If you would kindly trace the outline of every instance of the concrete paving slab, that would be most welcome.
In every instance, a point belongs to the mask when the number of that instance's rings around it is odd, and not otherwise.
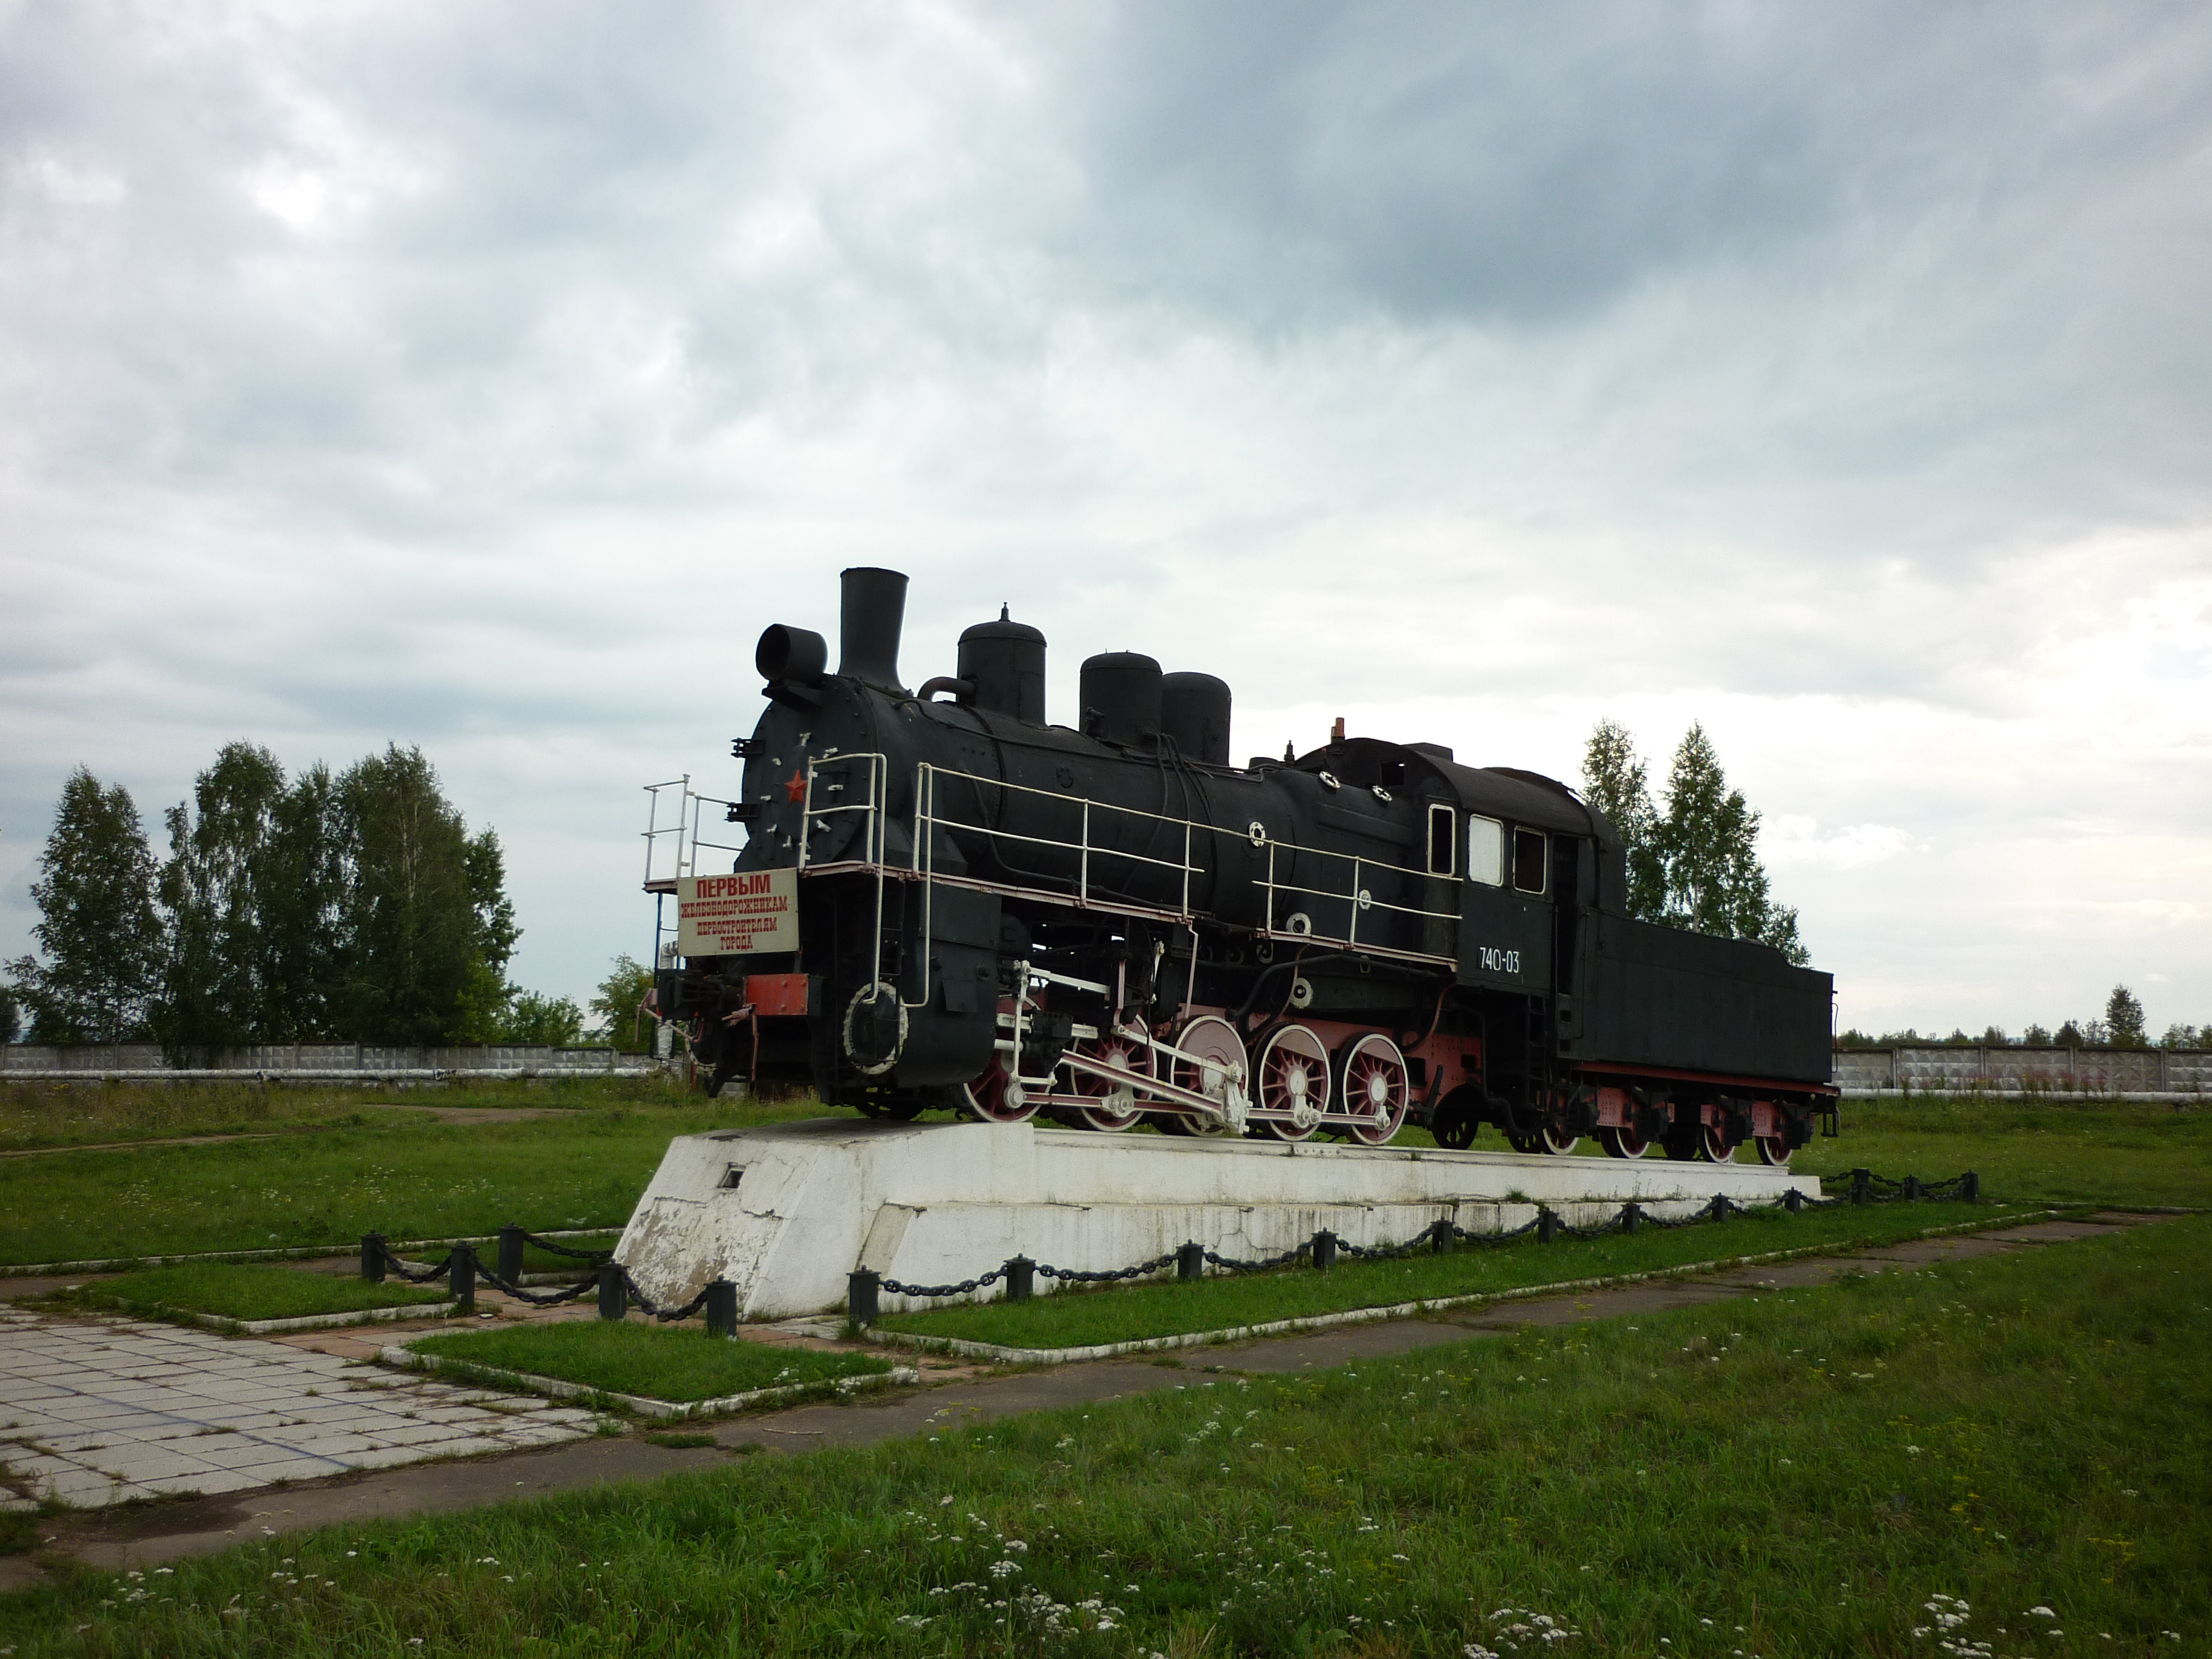
[[[62,1318],[10,1310],[0,1315],[0,1454],[35,1496],[82,1506],[107,1506],[158,1490],[216,1490],[332,1475],[373,1452],[381,1462],[525,1449],[590,1433],[591,1419],[518,1418],[487,1407],[501,1397],[414,1378],[399,1389],[356,1392],[346,1387],[345,1361],[284,1346],[120,1320]],[[417,1409],[438,1411],[442,1420],[397,1445],[379,1431],[416,1426]]]

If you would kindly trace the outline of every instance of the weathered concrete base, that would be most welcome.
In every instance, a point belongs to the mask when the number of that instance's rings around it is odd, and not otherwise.
[[[1213,1141],[964,1123],[894,1123],[841,1118],[685,1137],[674,1140],[624,1231],[615,1256],[655,1300],[686,1301],[717,1277],[736,1283],[745,1318],[780,1317],[842,1306],[850,1271],[861,1267],[908,1284],[953,1284],[990,1272],[1017,1254],[1062,1269],[1119,1270],[1196,1240],[1223,1255],[1248,1260],[1287,1251],[1323,1227],[1358,1246],[1400,1243],[1443,1217],[1472,1232],[1518,1226],[1546,1203],[1571,1225],[1595,1224],[1632,1198],[1663,1219],[1696,1212],[1719,1193],[1747,1206],[1777,1202],[1790,1188],[1818,1198],[1817,1179],[1764,1166],[1250,1141]],[[886,1312],[909,1304],[886,1293]]]

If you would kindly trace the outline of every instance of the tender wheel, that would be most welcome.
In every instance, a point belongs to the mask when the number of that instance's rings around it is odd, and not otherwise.
[[[1289,1024],[1277,1029],[1262,1047],[1256,1069],[1257,1086],[1252,1124],[1263,1135],[1286,1141],[1305,1140],[1316,1132],[1329,1103],[1329,1068],[1327,1051],[1318,1037],[1304,1025]]]
[[[1632,1159],[1643,1158],[1649,1150],[1650,1143],[1628,1127],[1601,1127],[1597,1133],[1601,1147],[1607,1156]]]
[[[1007,1124],[1022,1122],[1036,1115],[1037,1104],[1014,1088],[1000,1057],[994,1055],[988,1071],[962,1088],[963,1100],[969,1113],[983,1122]]]
[[[1565,1156],[1572,1153],[1579,1144],[1580,1136],[1547,1123],[1540,1133],[1540,1151],[1553,1156]]]
[[[1758,1136],[1753,1139],[1760,1163],[1770,1166],[1784,1167],[1790,1163],[1793,1151],[1781,1136],[1778,1134],[1770,1136]]]
[[[1248,1089],[1250,1070],[1245,1045],[1235,1028],[1226,1019],[1206,1014],[1192,1020],[1176,1034],[1172,1045],[1195,1059],[1176,1058],[1171,1063],[1170,1080],[1178,1087],[1226,1103],[1228,1091],[1233,1084],[1241,1089]],[[1210,1133],[1212,1127],[1190,1114],[1178,1111],[1154,1114],[1154,1120],[1165,1133],[1190,1134]]]
[[[1075,1126],[1106,1132],[1125,1131],[1142,1121],[1147,1114],[1139,1104],[1135,1087],[1071,1066],[1073,1091],[1097,1103],[1076,1109],[1066,1115]],[[1154,1058],[1140,1022],[1131,1021],[1132,1036],[1106,1035],[1076,1044],[1077,1054],[1149,1080],[1154,1076]]]
[[[1700,1126],[1698,1146],[1699,1158],[1718,1164],[1733,1161],[1734,1150],[1726,1139],[1724,1128],[1720,1125],[1707,1124]]]
[[[1452,1150],[1467,1150],[1474,1144],[1482,1121],[1477,1114],[1478,1097],[1474,1090],[1464,1085],[1446,1096],[1437,1107],[1430,1128],[1439,1146]]]
[[[1350,1116],[1350,1134],[1363,1144],[1379,1146],[1391,1139],[1401,1126],[1411,1101],[1410,1072],[1398,1046],[1387,1036],[1374,1032],[1354,1040],[1342,1053],[1343,1091],[1340,1115]]]

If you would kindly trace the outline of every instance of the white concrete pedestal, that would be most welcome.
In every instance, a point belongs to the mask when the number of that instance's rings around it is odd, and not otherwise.
[[[1250,1259],[1287,1251],[1323,1227],[1359,1246],[1401,1243],[1445,1216],[1468,1231],[1500,1231],[1523,1224],[1542,1202],[1573,1225],[1596,1224],[1632,1197],[1661,1218],[1694,1213],[1721,1193],[1746,1206],[1776,1202],[1791,1187],[1817,1199],[1818,1180],[1761,1166],[1311,1144],[1205,1140],[957,1122],[899,1123],[839,1117],[676,1139],[626,1227],[615,1255],[655,1300],[685,1301],[717,1277],[735,1282],[744,1317],[780,1317],[842,1308],[849,1272],[862,1267],[908,1284],[946,1284],[979,1276],[1018,1254],[1062,1269],[1116,1270],[1197,1241],[1227,1256]],[[885,1312],[908,1304],[886,1293]]]

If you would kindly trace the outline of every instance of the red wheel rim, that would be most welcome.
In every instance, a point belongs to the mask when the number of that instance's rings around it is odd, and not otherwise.
[[[1203,1015],[1191,1021],[1175,1036],[1172,1046],[1198,1058],[1195,1061],[1178,1057],[1172,1061],[1170,1078],[1176,1087],[1224,1101],[1232,1073],[1249,1080],[1249,1072],[1245,1045],[1233,1026],[1218,1016]],[[1160,1115],[1182,1117],[1188,1133],[1211,1127],[1198,1114],[1182,1109]]]
[[[1410,1075],[1403,1057],[1394,1041],[1377,1033],[1358,1038],[1346,1052],[1342,1070],[1344,1079],[1340,1116],[1349,1117],[1352,1135],[1370,1146],[1384,1145],[1399,1131],[1410,1104]]]
[[[1091,1129],[1110,1133],[1127,1130],[1145,1118],[1146,1108],[1138,1101],[1133,1087],[1071,1067],[1073,1091],[1099,1103],[1078,1108],[1074,1115]],[[1154,1076],[1152,1051],[1143,1037],[1145,1029],[1140,1022],[1131,1022],[1132,1035],[1105,1034],[1078,1043],[1079,1054],[1148,1079]],[[1126,1094],[1118,1105],[1115,1097]]]
[[[1304,1140],[1316,1133],[1328,1105],[1329,1084],[1327,1051],[1317,1036],[1304,1026],[1289,1025],[1276,1031],[1263,1047],[1257,1069],[1257,1092],[1252,1121],[1268,1136],[1288,1141]],[[1311,1120],[1301,1127],[1295,1119],[1300,1104],[1308,1109]]]
[[[1724,1132],[1718,1125],[1701,1125],[1700,1138],[1700,1149],[1706,1161],[1718,1164],[1732,1162],[1734,1150],[1726,1140]]]
[[[1759,1136],[1754,1140],[1761,1163],[1770,1166],[1784,1167],[1790,1163],[1793,1149],[1789,1148],[1780,1136]]]
[[[1004,1124],[1018,1123],[1033,1116],[1038,1109],[1034,1099],[1025,1099],[1020,1107],[1009,1107],[1005,1101],[1009,1079],[1000,1058],[994,1055],[988,1070],[962,1088],[965,1103],[970,1113],[982,1122]]]
[[[1599,1134],[1601,1146],[1609,1156],[1630,1159],[1641,1158],[1649,1149],[1650,1143],[1630,1128],[1623,1127],[1601,1127]]]

